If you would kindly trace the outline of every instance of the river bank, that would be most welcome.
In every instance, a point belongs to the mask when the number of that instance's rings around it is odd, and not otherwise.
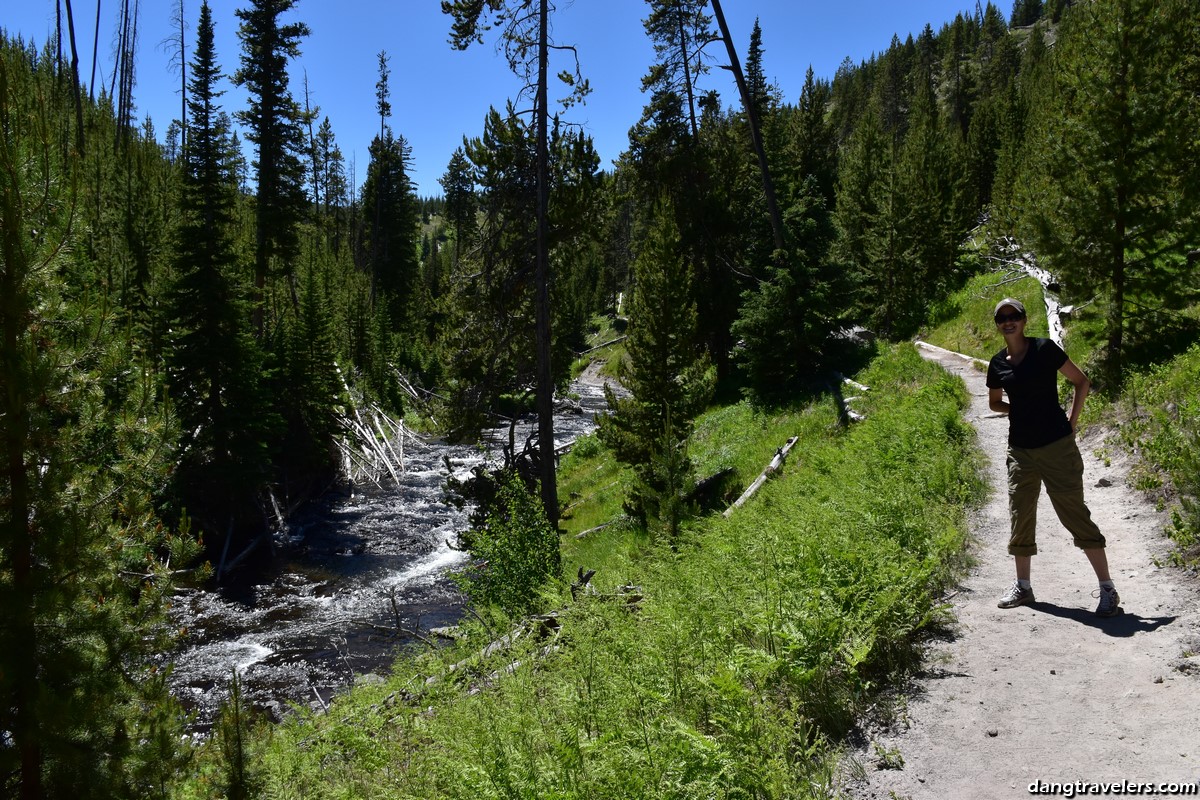
[[[378,680],[406,648],[427,648],[430,629],[454,625],[462,615],[462,599],[447,573],[466,558],[453,547],[458,532],[466,527],[469,511],[446,502],[444,489],[449,476],[465,477],[474,466],[498,458],[500,440],[507,438],[507,428],[491,431],[478,446],[405,439],[403,472],[380,486],[342,486],[300,509],[274,537],[273,554],[259,568],[233,573],[222,585],[179,590],[172,608],[172,623],[185,632],[171,661],[171,689],[193,716],[193,731],[206,735],[236,673],[246,702],[272,720],[282,720],[292,705],[324,710],[333,696],[357,682]],[[592,372],[569,387],[579,400],[555,416],[556,441],[563,444],[594,429],[594,416],[606,408],[602,383]],[[520,437],[533,421],[522,420]]]

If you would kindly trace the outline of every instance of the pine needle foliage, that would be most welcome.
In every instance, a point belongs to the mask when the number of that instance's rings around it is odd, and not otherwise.
[[[632,466],[639,480],[628,498],[627,510],[637,519],[661,524],[670,539],[677,535],[682,513],[679,500],[690,477],[690,463],[680,451],[691,431],[692,421],[712,397],[713,383],[708,361],[698,347],[696,308],[691,298],[691,276],[680,250],[679,236],[668,203],[664,203],[634,266],[635,284],[630,302],[628,337],[625,343],[627,358],[618,378],[633,396],[619,399],[606,385],[606,398],[613,413],[600,419],[598,435],[622,462]]]
[[[229,156],[229,132],[220,113],[217,66],[211,13],[206,3],[201,9],[197,46],[191,73],[187,143],[182,160],[181,222],[176,238],[174,279],[165,301],[166,357],[169,387],[179,413],[183,434],[175,485],[180,502],[207,530],[226,530],[229,521],[256,517],[257,488],[269,475],[267,443],[279,426],[262,387],[263,357],[250,328],[249,290],[241,280],[234,236],[236,221],[236,182]]]
[[[69,284],[79,233],[80,155],[60,138],[62,114],[46,84],[28,73],[23,54],[10,59],[10,50],[0,57],[0,344],[0,732],[0,794],[14,798],[164,796],[181,760],[179,713],[165,693],[162,671],[151,660],[171,642],[163,614],[170,594],[169,570],[196,555],[185,529],[178,537],[163,528],[154,512],[154,497],[164,484],[174,429],[160,402],[157,385],[100,286]]]
[[[1071,5],[1065,14],[1051,59],[1050,82],[1029,137],[1031,148],[1024,184],[1016,192],[1020,210],[1019,233],[1061,278],[1068,302],[1097,301],[1106,345],[1096,373],[1110,389],[1118,386],[1126,361],[1143,363],[1180,350],[1197,337],[1196,323],[1178,312],[1200,299],[1197,271],[1187,255],[1200,238],[1200,197],[1194,172],[1200,160],[1195,133],[1200,107],[1196,100],[1197,64],[1195,41],[1200,28],[1200,8],[1185,0],[1105,0]]]

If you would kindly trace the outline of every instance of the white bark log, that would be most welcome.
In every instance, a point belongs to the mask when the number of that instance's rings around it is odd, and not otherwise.
[[[1009,252],[1009,259],[1006,263],[1018,269],[1039,282],[1042,287],[1049,333],[1048,337],[1058,345],[1063,347],[1064,331],[1062,307],[1056,293],[1049,289],[1051,285],[1057,283],[1055,276],[1050,272],[1036,264],[1035,256],[1031,253],[1022,251],[1018,244],[1011,238],[1002,240],[1001,247]]]
[[[723,512],[723,517],[729,518],[735,509],[740,507],[754,495],[768,479],[775,472],[781,467],[790,451],[797,441],[799,437],[791,437],[783,447],[779,448],[771,461],[758,477],[729,508]]]

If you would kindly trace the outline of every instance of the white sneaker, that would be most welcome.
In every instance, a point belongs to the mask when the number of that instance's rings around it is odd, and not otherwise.
[[[1093,592],[1093,596],[1099,596],[1099,602],[1095,612],[1098,616],[1105,617],[1110,617],[1116,615],[1119,610],[1120,597],[1115,587],[1110,589],[1101,587]]]
[[[1022,587],[1018,581],[1014,581],[1013,583],[999,601],[997,607],[1004,609],[1011,608],[1034,602],[1035,598],[1031,587]]]

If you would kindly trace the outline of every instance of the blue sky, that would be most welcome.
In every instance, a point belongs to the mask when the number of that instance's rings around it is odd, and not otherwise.
[[[414,179],[422,196],[442,193],[438,181],[464,136],[479,136],[489,105],[502,109],[521,87],[495,48],[495,31],[463,53],[448,46],[449,18],[441,13],[439,0],[300,0],[284,21],[304,21],[313,32],[301,43],[302,55],[291,71],[291,90],[302,104],[305,75],[311,100],[329,120],[358,184],[365,176],[368,144],[379,128],[374,96],[378,52],[386,49],[391,65],[392,128],[412,145]],[[756,16],[763,28],[764,72],[790,103],[797,99],[809,64],[818,77],[831,78],[846,56],[856,64],[887,48],[893,35],[917,35],[929,22],[935,33],[961,11],[974,13],[975,0],[724,0],[724,13],[743,62]],[[605,169],[628,146],[627,130],[639,119],[645,100],[639,86],[654,55],[641,23],[647,12],[645,0],[559,0],[551,25],[557,43],[574,45],[593,90],[586,104],[569,110],[563,119],[582,125],[593,137]],[[178,77],[170,68],[167,51],[160,43],[169,36],[171,0],[141,0],[135,98],[139,117],[150,116],[160,137],[179,112]],[[54,25],[55,0],[5,0],[0,27],[42,44]],[[218,60],[226,74],[237,69],[240,53],[235,9],[246,6],[245,0],[211,0]],[[96,4],[75,0],[76,28],[83,81],[90,76]],[[114,24],[119,2],[102,2],[97,84],[111,82]],[[735,102],[736,92],[727,70],[713,69],[703,88],[718,89],[727,107]],[[245,95],[230,85],[220,102],[230,113],[245,107]],[[184,0],[188,19],[189,59],[200,0]],[[716,65],[727,61],[722,47],[712,46]],[[552,74],[569,66],[561,62],[552,65]],[[1000,4],[1000,10],[1007,18],[1012,4]]]

